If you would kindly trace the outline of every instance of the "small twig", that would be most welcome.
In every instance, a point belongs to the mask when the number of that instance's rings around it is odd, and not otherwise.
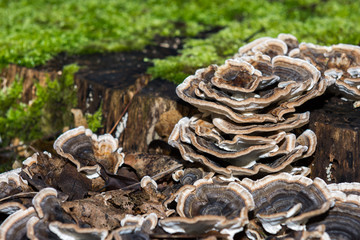
[[[181,164],[179,164],[169,169],[164,171],[165,172],[161,172],[151,177],[154,181],[158,180],[163,177],[169,174],[182,167],[184,166]],[[139,182],[137,183],[135,183],[122,188],[119,189],[121,190],[127,190],[138,186],[142,183]]]
[[[33,197],[39,192],[21,192],[23,193],[19,193],[0,199],[0,203],[5,201],[7,200],[11,200],[13,199],[22,197],[23,198],[28,198]]]
[[[11,150],[15,149],[19,147],[25,146],[28,144],[18,144],[20,145],[9,146],[1,148],[0,147],[0,152],[10,151]]]
[[[128,104],[127,104],[125,108],[121,114],[119,118],[112,128],[108,133],[110,134],[114,133],[113,132],[116,128],[119,123],[127,111],[127,110],[131,104],[133,99],[134,99],[135,95],[139,92],[140,89],[137,89],[134,94],[132,98],[130,99]]]

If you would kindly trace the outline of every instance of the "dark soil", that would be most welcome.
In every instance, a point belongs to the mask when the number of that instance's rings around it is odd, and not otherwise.
[[[153,65],[151,62],[144,61],[144,59],[152,59],[157,58],[161,59],[170,56],[177,55],[179,50],[182,49],[184,43],[185,37],[164,37],[156,36],[153,41],[153,44],[147,46],[142,50],[134,51],[97,53],[81,55],[70,55],[64,52],[59,54],[42,66],[34,67],[38,70],[51,71],[61,71],[64,65],[75,63],[82,67],[76,74],[76,78],[97,83],[108,88],[125,88],[130,85],[142,74],[146,74],[147,68]],[[205,38],[214,33],[219,31],[223,28],[215,26],[209,30],[200,33],[193,38]]]
[[[152,62],[145,62],[144,59],[163,58],[172,55],[176,55],[183,44],[183,38],[163,38],[157,37],[153,45],[146,46],[143,50],[124,52],[97,53],[82,55],[69,55],[66,53],[61,53],[56,56],[45,65],[36,67],[37,70],[54,71],[61,71],[63,67],[68,64],[77,63],[81,68],[76,75],[77,78],[84,79],[97,83],[109,88],[124,88],[131,84],[140,74],[145,74],[148,67],[152,66]]]

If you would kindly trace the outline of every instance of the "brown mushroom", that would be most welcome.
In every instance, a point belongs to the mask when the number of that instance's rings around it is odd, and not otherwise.
[[[326,212],[334,203],[332,195],[325,182],[319,178],[312,179],[299,175],[295,176],[287,173],[282,173],[275,175],[269,175],[256,181],[251,180],[246,178],[241,181],[241,185],[245,186],[252,194],[256,206],[253,212],[259,220],[266,231],[272,234],[276,234],[281,229],[281,225],[285,225],[291,229],[299,231],[305,229],[305,223],[312,217],[320,215]]]
[[[316,228],[320,225],[325,225],[326,232],[330,239],[343,239],[341,240],[360,239],[360,197],[355,198],[350,196],[351,197],[345,197],[341,200],[337,200],[334,207],[330,209],[327,213],[310,220],[306,227],[310,231]]]
[[[109,172],[115,174],[120,166],[123,164],[124,158],[120,148],[118,148],[118,140],[114,138],[109,134],[98,136],[92,133],[90,129],[86,129],[82,126],[77,128],[69,130],[58,137],[54,143],[54,148],[59,155],[68,159],[76,165],[79,172],[84,171],[90,175],[98,173],[100,169],[98,163],[102,165]]]
[[[22,179],[19,174],[21,171],[21,169],[15,169],[17,170],[13,170],[3,173],[0,174],[0,199],[7,197],[14,194],[22,192],[31,191],[31,189],[28,185],[27,181]]]
[[[276,172],[281,170],[292,163],[304,157],[312,154],[316,145],[316,136],[311,130],[307,130],[294,141],[294,135],[285,133],[281,134],[279,133],[273,136],[269,136],[270,143],[265,142],[266,138],[262,137],[256,138],[252,136],[243,139],[250,139],[250,143],[246,144],[240,142],[238,146],[242,146],[239,150],[227,148],[222,148],[218,147],[220,142],[216,142],[199,137],[189,128],[190,118],[182,118],[176,125],[169,139],[169,144],[179,149],[182,156],[185,160],[192,162],[199,162],[216,172],[226,175],[252,175],[260,172]],[[205,134],[208,132],[214,136],[216,129],[210,131],[198,130]],[[277,157],[267,163],[266,158]],[[200,126],[212,126],[208,123],[203,125],[203,119]],[[252,142],[254,139],[258,139],[259,143]],[[260,139],[264,139],[265,143],[261,144]]]
[[[138,216],[130,215],[126,215],[124,219],[121,220],[122,227],[116,229],[112,231],[107,239],[123,240],[140,239],[150,239],[149,235],[153,229],[157,226],[158,221],[158,217],[155,213],[151,213],[147,215],[136,215]]]
[[[28,221],[31,217],[36,216],[35,208],[31,207],[27,209],[22,209],[14,213],[7,218],[0,226],[0,239],[7,240],[17,240],[24,239],[27,233],[27,230],[26,225]]]
[[[63,223],[56,221],[49,223],[49,229],[61,239],[86,239],[103,240],[107,237],[108,233],[109,232],[105,229],[89,228],[82,228],[77,225],[78,224]]]
[[[201,179],[197,181],[192,185],[186,185],[179,189],[176,194],[177,205],[176,210],[180,217],[172,217],[160,220],[160,226],[166,231],[170,233],[180,232],[193,233],[204,233],[212,230],[216,230],[223,234],[228,234],[232,236],[236,233],[242,231],[244,226],[248,221],[247,212],[253,208],[254,203],[250,193],[238,183],[232,182],[221,182],[211,179]]]

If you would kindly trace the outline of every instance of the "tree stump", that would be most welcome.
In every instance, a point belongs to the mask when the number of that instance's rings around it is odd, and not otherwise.
[[[143,88],[141,92],[135,96],[131,105],[128,110],[128,117],[125,130],[120,137],[120,141],[122,144],[123,150],[129,152],[148,152],[149,148],[149,145],[154,145],[156,140],[158,144],[167,145],[167,140],[175,124],[184,116],[188,116],[196,110],[193,107],[182,101],[176,96],[175,91],[176,85],[164,80],[155,80],[150,82],[147,86]]]
[[[22,101],[27,103],[34,98],[36,93],[35,90],[35,82],[38,82],[41,86],[45,86],[47,78],[54,79],[61,74],[60,72],[54,71],[41,71],[20,66],[14,64],[10,64],[3,69],[0,69],[0,77],[3,80],[0,85],[1,89],[9,86],[17,79],[23,79],[23,86]]]
[[[309,128],[313,130],[317,136],[318,142],[316,151],[313,156],[313,161],[311,165],[311,178],[319,177],[323,179],[328,183],[351,182],[360,182],[360,153],[359,149],[360,137],[359,131],[360,125],[360,109],[354,109],[351,101],[345,101],[337,97],[326,98],[322,97],[324,101],[322,107],[311,111]],[[320,98],[317,102],[321,102]]]

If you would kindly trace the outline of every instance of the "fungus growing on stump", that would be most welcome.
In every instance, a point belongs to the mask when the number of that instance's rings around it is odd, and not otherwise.
[[[313,180],[303,176],[294,176],[287,173],[281,173],[276,175],[270,175],[256,181],[246,178],[241,181],[241,185],[245,186],[252,194],[255,204],[254,214],[268,233],[275,234],[281,230],[281,225],[285,225],[291,229],[299,231],[305,229],[305,224],[309,218],[319,215],[329,210],[333,206],[334,201],[332,196],[324,181],[319,178]]]
[[[223,234],[228,234],[232,236],[236,233],[242,231],[244,227],[248,222],[248,211],[254,209],[254,203],[251,194],[243,187],[237,183],[233,182],[220,182],[211,178],[198,180],[192,185],[185,185],[179,189],[175,195],[164,204],[166,205],[173,201],[176,197],[177,204],[176,209],[176,213],[180,216],[176,217],[171,217],[160,220],[160,226],[166,231],[170,233],[180,232],[189,234],[194,233],[204,233],[212,230],[216,230]]]
[[[137,153],[127,154],[127,166],[123,166],[125,155],[118,146],[118,140],[108,134],[98,136],[87,129],[80,127],[65,132],[53,143],[56,154],[36,153],[24,161],[21,169],[0,175],[0,211],[2,215],[0,230],[0,239],[127,239],[140,238],[147,239],[219,237],[231,239],[242,230],[251,239],[360,239],[360,183],[327,184],[319,178],[311,179],[304,177],[310,172],[308,167],[292,167],[296,161],[309,157],[314,153],[317,143],[315,132],[303,128],[309,121],[310,111],[297,112],[297,108],[309,100],[321,95],[330,87],[340,92],[349,99],[360,100],[360,47],[342,44],[327,47],[298,42],[291,34],[279,34],[277,38],[263,37],[240,48],[236,55],[219,66],[214,65],[198,70],[177,87],[176,92],[179,97],[197,108],[200,113],[179,120],[169,137],[169,144],[178,148],[185,163],[175,157]]]
[[[100,168],[99,163],[109,172],[115,174],[124,161],[124,156],[121,152],[121,148],[118,148],[118,140],[113,137],[109,134],[98,136],[92,133],[90,129],[86,129],[82,126],[68,131],[58,137],[54,144],[54,148],[59,155],[68,159],[76,165],[78,172],[83,171],[90,175],[99,172]]]
[[[189,76],[177,87],[176,92],[180,98],[198,108],[204,114],[181,119],[175,127],[169,138],[169,144],[179,149],[184,159],[193,162],[201,162],[213,171],[226,175],[252,175],[262,172],[279,172],[297,160],[310,156],[314,152],[316,145],[316,136],[311,130],[307,130],[299,136],[289,132],[308,123],[309,113],[294,113],[296,108],[310,99],[323,94],[328,84],[324,78],[320,78],[320,71],[307,61],[287,56],[289,43],[293,50],[297,45],[296,38],[290,35],[280,35],[278,39],[266,38],[259,39],[239,49],[239,53],[232,59],[226,60],[222,66],[213,65],[196,71],[195,75]]]

